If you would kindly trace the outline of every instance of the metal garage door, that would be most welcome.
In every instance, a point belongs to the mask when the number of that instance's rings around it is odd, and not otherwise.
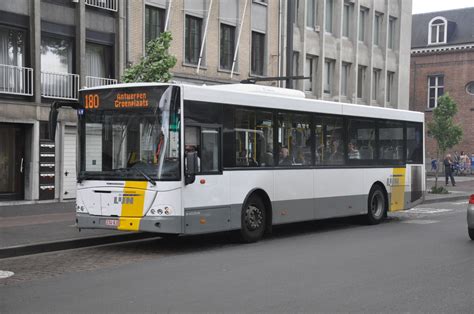
[[[61,191],[63,199],[72,199],[76,197],[76,180],[77,182],[76,173],[76,127],[65,127],[65,131],[64,136],[62,158],[63,162],[62,177],[62,187]]]

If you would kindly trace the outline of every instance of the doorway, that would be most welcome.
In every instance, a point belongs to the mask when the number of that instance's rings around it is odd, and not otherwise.
[[[19,200],[24,199],[24,195],[25,159],[25,128],[20,124],[0,123],[0,200]]]

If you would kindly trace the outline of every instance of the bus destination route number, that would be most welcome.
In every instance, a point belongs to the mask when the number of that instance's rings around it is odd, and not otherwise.
[[[84,96],[84,104],[85,109],[98,109],[100,104],[99,94],[88,94]]]

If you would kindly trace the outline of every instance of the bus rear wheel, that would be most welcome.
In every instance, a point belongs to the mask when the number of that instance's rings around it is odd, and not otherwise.
[[[242,209],[241,218],[241,228],[240,233],[242,241],[248,243],[256,242],[262,238],[265,231],[266,222],[266,218],[265,207],[263,202],[259,196],[255,195],[251,195],[245,204]]]
[[[368,212],[366,216],[366,220],[369,225],[375,225],[380,223],[386,217],[387,209],[387,200],[384,192],[380,186],[376,185],[371,189],[369,194],[368,203]]]

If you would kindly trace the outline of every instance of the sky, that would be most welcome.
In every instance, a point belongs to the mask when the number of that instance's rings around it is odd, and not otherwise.
[[[474,7],[474,0],[413,0],[413,14],[432,12],[440,11],[449,10],[468,7]]]

